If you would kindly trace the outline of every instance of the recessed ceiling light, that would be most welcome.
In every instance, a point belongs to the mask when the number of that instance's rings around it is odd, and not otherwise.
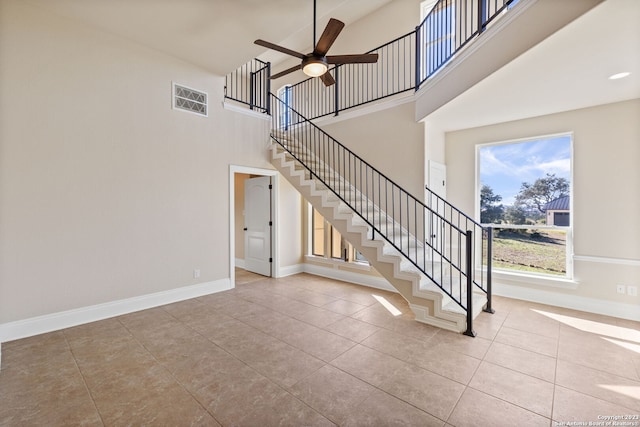
[[[628,72],[622,72],[610,76],[609,79],[612,80],[621,79],[630,75],[632,73]]]

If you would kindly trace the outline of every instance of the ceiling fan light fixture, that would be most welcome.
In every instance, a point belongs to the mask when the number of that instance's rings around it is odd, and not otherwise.
[[[311,58],[304,61],[303,67],[303,71],[307,76],[312,77],[318,77],[323,75],[328,71],[328,66],[325,60],[316,58]]]

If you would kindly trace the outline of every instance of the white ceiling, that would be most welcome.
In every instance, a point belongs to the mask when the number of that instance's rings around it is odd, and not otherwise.
[[[255,57],[264,53],[265,49],[253,44],[254,40],[260,38],[301,51],[310,51],[313,35],[313,0],[24,0],[31,4],[45,8],[54,13],[80,21],[195,64],[219,75],[225,75]],[[350,24],[392,0],[318,0],[318,34],[322,31],[331,16]],[[280,61],[279,55],[273,58],[266,56],[266,60]]]
[[[435,123],[445,131],[475,127],[627,100],[640,97],[640,0],[606,0],[510,63],[428,116],[425,121]],[[609,76],[623,71],[631,72],[631,76],[618,80],[608,80]]]

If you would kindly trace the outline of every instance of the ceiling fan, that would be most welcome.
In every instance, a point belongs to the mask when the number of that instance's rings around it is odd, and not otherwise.
[[[276,79],[295,71],[302,69],[305,74],[311,77],[319,77],[327,87],[335,84],[335,80],[328,70],[329,64],[370,63],[375,63],[378,59],[378,54],[327,55],[328,51],[344,27],[345,23],[333,18],[330,19],[322,34],[316,44],[316,0],[314,0],[313,33],[313,45],[315,46],[313,52],[306,55],[272,43],[259,39],[254,42],[255,44],[287,54],[301,59],[301,64],[295,66],[273,75],[269,78]]]

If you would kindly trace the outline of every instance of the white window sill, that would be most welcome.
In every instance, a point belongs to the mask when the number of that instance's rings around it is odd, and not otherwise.
[[[575,280],[564,277],[556,277],[548,275],[540,275],[506,271],[494,269],[492,276],[494,283],[500,283],[516,285],[532,285],[556,288],[568,290],[577,289],[579,283]]]

